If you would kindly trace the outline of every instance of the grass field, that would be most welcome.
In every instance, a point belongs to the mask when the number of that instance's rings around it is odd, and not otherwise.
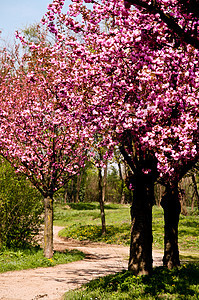
[[[98,203],[72,203],[65,206],[58,205],[55,207],[54,224],[66,227],[59,234],[63,237],[68,237],[80,240],[89,240],[97,242],[105,242],[111,244],[119,244],[130,245],[130,205],[110,204],[106,204],[105,207],[107,229],[107,233],[105,236],[101,236],[101,223],[99,205]],[[179,230],[179,245],[181,256],[184,260],[190,260],[195,261],[199,260],[199,215],[194,215],[184,216],[180,215]],[[164,235],[164,229],[163,208],[154,205],[153,212],[153,248],[159,250],[163,251]]]

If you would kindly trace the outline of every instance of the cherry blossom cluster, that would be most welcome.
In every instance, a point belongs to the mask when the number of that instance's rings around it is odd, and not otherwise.
[[[4,63],[4,72],[1,72],[1,83],[0,95],[1,101],[0,116],[1,124],[0,128],[1,144],[1,154],[9,160],[18,172],[25,173],[28,177],[44,196],[52,194],[58,189],[72,176],[78,172],[83,167],[87,149],[90,142],[84,123],[81,104],[82,96],[78,91],[77,87],[73,86],[73,78],[75,74],[73,71],[73,61],[67,53],[67,51],[62,52],[59,48],[59,54],[53,46],[52,48],[44,42],[39,44],[29,43],[29,52],[23,55],[16,68],[7,55],[9,62],[8,66]]]

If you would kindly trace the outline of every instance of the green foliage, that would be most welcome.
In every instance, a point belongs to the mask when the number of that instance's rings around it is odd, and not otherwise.
[[[111,275],[94,280],[85,285],[79,290],[71,291],[65,294],[65,299],[70,300],[78,300],[83,299],[88,300],[109,299],[113,300],[114,299],[155,299],[199,299],[199,264],[187,264],[177,269],[169,270],[162,267],[155,268],[152,276],[134,276],[132,272],[126,271],[121,272],[114,275]]]
[[[41,201],[41,197],[37,190],[36,190],[24,176],[16,175],[14,171],[8,162],[0,158],[0,248],[5,247],[25,247],[29,244],[33,242],[33,237],[38,234],[42,221],[41,214],[43,210],[43,205]]]
[[[98,201],[99,197],[98,169],[90,163],[87,163],[86,167],[81,170],[81,175],[77,175],[72,178],[74,179],[69,180],[64,187],[57,192],[54,197],[56,201],[63,204],[65,199],[68,203],[76,202],[77,198],[80,203],[85,201],[90,203]],[[105,202],[120,203],[121,200],[122,190],[123,187],[123,194],[124,192],[125,203],[131,203],[132,199],[131,191],[127,187],[123,181],[123,184],[119,176],[118,171],[114,166],[109,166],[107,178],[107,182],[105,196]],[[78,193],[78,181],[81,177],[80,187]]]
[[[66,250],[63,252],[55,252],[52,259],[47,259],[47,258],[43,256],[43,250],[38,247],[31,247],[31,248],[11,250],[12,249],[4,249],[4,251],[0,252],[0,273],[8,271],[19,270],[41,267],[47,267],[54,266],[58,264],[64,264],[83,259],[84,258],[84,254],[78,250],[74,250],[70,251]]]
[[[122,185],[125,185],[123,186],[123,190],[125,201],[125,203],[131,203],[132,201],[132,193],[127,187],[124,181],[123,183],[119,176],[118,171],[115,166],[111,166],[111,168],[108,174],[107,181],[106,195],[106,199],[109,203],[110,202],[120,203],[121,199]]]

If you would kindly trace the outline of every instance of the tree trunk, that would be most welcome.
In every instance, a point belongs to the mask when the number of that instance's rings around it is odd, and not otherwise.
[[[121,184],[120,200],[120,203],[123,204],[125,203],[125,196],[124,189],[125,185],[124,183],[125,181],[123,177],[121,164],[119,160],[118,162],[119,176],[120,176]]]
[[[133,185],[134,187],[133,198],[133,202],[131,208],[131,220],[132,218],[131,234],[130,255],[128,269],[133,272],[137,275],[149,275],[152,271],[152,243],[153,239],[152,234],[152,207],[154,203],[154,184],[153,180],[146,175],[140,176],[135,176]]]
[[[196,197],[197,203],[197,207],[199,211],[199,194],[197,188],[197,184],[194,173],[192,176],[192,180],[193,184]]]
[[[161,206],[163,207],[164,211],[164,223],[165,221],[164,230],[164,250],[163,265],[167,267],[168,269],[172,269],[172,268],[180,265],[179,253],[178,246],[178,229],[179,217],[181,209],[181,207],[179,199],[178,184],[176,183],[174,184],[168,184],[166,188],[164,196],[162,197]]]
[[[75,203],[75,193],[74,184],[75,186],[74,181],[74,176],[71,180],[71,202],[74,203]]]
[[[68,199],[68,183],[66,183],[65,186],[64,201],[65,205],[66,204]]]
[[[108,167],[108,161],[106,161],[106,164],[104,170],[103,182],[102,193],[102,200],[104,204],[105,201],[106,190],[107,182]]]
[[[48,196],[44,199],[45,214],[44,221],[44,256],[48,258],[52,258],[53,254],[53,201],[52,197]]]
[[[78,203],[79,201],[79,197],[81,185],[83,172],[82,170],[79,175],[77,175],[76,191],[75,199],[75,203]]]
[[[100,167],[98,167],[98,177],[99,183],[98,181],[99,187],[99,200],[101,215],[102,231],[103,236],[105,233],[106,235],[106,231],[105,216],[104,206],[103,195],[103,185],[102,168]]]

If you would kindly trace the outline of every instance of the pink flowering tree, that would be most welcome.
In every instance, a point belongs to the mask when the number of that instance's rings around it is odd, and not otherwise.
[[[163,264],[168,267],[171,268],[180,264],[178,245],[178,226],[179,216],[181,209],[179,198],[180,198],[178,187],[178,183],[188,170],[192,168],[198,160],[198,154],[190,156],[190,150],[198,152],[198,135],[197,116],[193,117],[195,112],[188,111],[186,108],[184,112],[186,115],[186,122],[182,128],[182,133],[184,133],[184,139],[190,141],[190,137],[191,135],[192,144],[184,145],[184,153],[182,161],[180,155],[182,148],[178,148],[179,143],[177,141],[176,153],[176,157],[168,157],[173,166],[173,173],[170,177],[166,172],[159,180],[166,188],[161,204],[164,210],[165,227],[164,246],[164,253]],[[186,44],[192,45],[194,49],[199,49],[198,29],[199,19],[199,6],[197,0],[189,1],[152,1],[129,0],[123,2],[128,10],[132,4],[138,8],[141,13],[151,15],[162,20],[165,24],[167,28],[167,33],[173,41],[173,47],[187,50]],[[185,77],[193,79],[194,75],[197,88],[198,79],[197,64],[198,51],[195,51],[196,55],[195,58],[190,56],[190,65],[184,66],[184,71]],[[173,75],[174,87],[178,84],[181,85],[180,81],[175,79],[179,78],[180,65],[176,70],[176,75]],[[193,87],[192,82],[189,82],[188,86],[192,89]],[[196,110],[198,104],[197,99],[194,103]],[[194,59],[195,61],[195,70],[192,69],[191,65],[194,64]],[[179,114],[177,106],[174,112]],[[195,89],[195,97],[198,97],[196,88]],[[188,96],[186,100],[189,104],[189,100],[192,101]],[[190,131],[191,127],[194,128],[195,125],[195,129],[191,132]],[[153,22],[153,30],[155,31],[155,25]],[[190,95],[186,89],[186,96]],[[192,71],[192,75],[188,73]]]
[[[80,107],[80,101],[82,96],[74,85],[73,80],[76,76],[77,69],[73,71],[74,62],[70,56],[71,48],[57,51],[56,45],[50,46],[45,40],[41,41],[37,44],[31,43],[27,44],[21,36],[21,41],[28,50],[18,61],[18,64],[11,59],[9,64],[4,66],[5,72],[1,79],[0,99],[1,99],[0,111],[1,127],[0,125],[1,147],[1,154],[15,167],[16,171],[25,174],[44,197],[45,215],[44,238],[44,255],[50,259],[53,254],[53,195],[61,187],[84,166],[84,159],[86,156],[88,135],[84,126],[84,119],[82,115],[82,104]]]
[[[84,97],[83,102],[87,109],[85,113],[87,124],[93,133],[100,132],[103,137],[103,142],[109,150],[118,144],[125,160],[132,171],[132,175],[130,187],[133,191],[133,202],[131,212],[132,222],[129,270],[133,270],[137,274],[149,274],[152,269],[152,206],[154,202],[154,182],[160,177],[169,181],[178,171],[178,163],[184,165],[196,159],[198,126],[197,112],[198,98],[197,90],[198,86],[198,51],[190,45],[177,46],[176,41],[159,16],[142,12],[136,8],[129,10],[125,8],[122,1],[74,1],[66,14],[62,13],[64,1],[54,0],[43,20],[55,35],[60,36],[59,24],[81,34],[82,41],[74,40],[72,56],[77,62],[76,66],[81,66],[85,73],[78,73],[78,82],[84,82]],[[69,45],[68,40],[62,36],[61,45]],[[84,3],[93,3],[91,8]],[[103,24],[106,24],[106,31],[103,30]]]
[[[168,29],[172,34],[173,37],[178,45],[182,43],[190,44],[195,48],[199,49],[198,27],[199,23],[199,4],[198,0],[186,0],[188,1],[181,0],[177,0],[173,1],[169,0],[165,1],[160,0],[156,1],[140,0],[128,0],[123,2],[128,10],[132,4],[133,5],[136,6],[141,12],[155,15],[160,19],[166,24]]]

